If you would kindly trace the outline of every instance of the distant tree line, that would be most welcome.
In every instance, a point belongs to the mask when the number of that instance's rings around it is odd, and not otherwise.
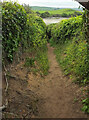
[[[43,18],[52,17],[69,17],[73,16],[73,17],[81,15],[81,13],[75,11],[72,15],[71,13],[69,14],[65,13],[59,14],[51,14],[47,11],[48,12],[40,13],[39,11],[35,12],[41,17]]]

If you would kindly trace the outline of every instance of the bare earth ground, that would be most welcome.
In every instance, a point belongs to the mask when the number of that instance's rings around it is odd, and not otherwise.
[[[38,74],[35,75],[27,69],[22,67],[24,61],[16,66],[16,68],[12,67],[11,71],[13,71],[9,74],[11,74],[9,81],[9,87],[7,96],[5,98],[5,94],[3,98],[5,99],[7,97],[9,102],[7,109],[3,112],[3,117],[12,117],[35,118],[87,118],[87,114],[84,114],[81,110],[80,108],[82,107],[81,100],[81,96],[82,98],[84,93],[81,90],[82,87],[80,87],[76,84],[72,83],[72,80],[66,76],[64,76],[56,60],[56,56],[54,54],[54,48],[53,48],[48,45],[48,56],[50,64],[50,67],[48,75],[43,78]]]

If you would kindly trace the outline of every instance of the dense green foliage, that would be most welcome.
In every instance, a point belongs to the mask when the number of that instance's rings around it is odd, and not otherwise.
[[[83,22],[84,24],[83,25],[85,37],[88,43],[89,43],[89,10],[85,10],[84,14],[83,15]]]
[[[51,17],[68,17],[80,15],[83,13],[79,11],[77,11],[73,9],[65,8],[67,9],[62,9],[48,10],[42,10],[44,11],[41,10],[37,11],[39,10],[35,10],[38,14],[39,12],[39,14],[42,18]],[[48,12],[48,16],[46,15]]]
[[[89,83],[89,46],[88,39],[85,34],[86,32],[82,31],[85,30],[81,28],[83,28],[83,24],[86,21],[82,20],[82,17],[77,17],[75,18],[69,18],[71,19],[61,21],[60,23],[48,25],[47,29],[47,33],[49,38],[49,43],[50,41],[51,45],[55,47],[55,53],[58,61],[64,71],[65,75],[69,75],[72,79],[76,77],[76,78],[75,82],[80,83],[84,85]],[[89,100],[88,98],[84,100],[83,99],[84,108],[83,106],[82,110],[89,113]],[[85,31],[87,31],[86,29]]]
[[[13,55],[15,54],[13,54],[17,49],[21,44],[21,46],[22,48],[24,44],[23,44],[25,37],[26,39],[27,29],[27,16],[26,12],[23,7],[16,3],[14,3],[14,4],[10,2],[8,3],[9,2],[5,3],[7,2],[3,3],[2,10],[2,22],[3,30],[2,28],[3,42],[3,49],[5,50],[3,50],[6,57],[7,58],[12,61],[13,59]]]
[[[74,36],[75,36],[75,35],[78,31],[81,27],[82,25],[82,18],[80,17],[73,17],[75,18],[71,18],[67,20],[68,19],[64,20],[63,20],[59,23],[58,24],[54,24],[48,25],[47,30],[48,37],[49,35],[51,37],[50,41],[54,43],[59,44],[57,43],[63,44],[68,41],[72,39],[69,39]],[[77,28],[77,32],[76,31]]]
[[[84,30],[83,28],[84,36],[86,38],[87,46],[87,54],[88,54],[87,58],[88,62],[87,60],[88,64],[89,67],[89,10],[85,10],[84,14],[83,15],[83,26]],[[89,113],[89,88],[87,91],[88,94],[87,98],[82,101],[83,105],[84,105],[82,109],[82,111]],[[88,75],[89,77],[89,73],[88,71]],[[88,69],[89,71],[89,68]],[[88,81],[89,83],[89,80]]]
[[[83,33],[82,32],[82,19],[81,17],[77,17],[75,18],[71,18],[67,20],[64,20],[57,24],[55,24],[49,25],[47,31],[49,37],[50,35],[50,41],[52,45],[56,44],[58,46],[56,50],[58,60],[59,59],[61,60],[59,61],[64,69],[66,74],[73,73],[79,80],[79,82],[83,82],[84,83],[89,82],[89,75],[88,77],[89,71],[89,65],[88,67],[89,63],[89,56],[87,50],[88,52],[88,45],[86,41]]]
[[[24,57],[25,61],[24,66],[26,67],[30,67],[31,70],[32,66],[35,70],[35,61],[38,65],[37,66],[39,67],[38,71],[40,70],[43,74],[47,74],[48,69],[49,67],[47,53],[47,49],[46,45],[47,41],[46,34],[46,25],[40,17],[35,13],[31,10],[29,6],[24,4],[23,6],[18,4],[18,3],[9,2],[5,2],[3,3],[2,14],[2,20],[3,20],[2,24],[3,28],[2,32],[3,38],[3,63],[6,64],[6,61],[10,63],[11,61],[12,63],[15,58],[15,63],[18,59],[18,58],[20,59],[23,54],[26,53],[26,56]],[[28,52],[29,56],[27,54]],[[32,55],[34,56],[31,56]]]
[[[28,9],[26,9],[26,6],[24,7],[16,3],[9,2],[5,2],[4,4],[3,2],[2,16],[2,20],[3,20],[2,24],[3,28],[3,53],[5,58],[9,58],[7,59],[11,61],[13,60],[14,53],[15,55],[16,51],[18,51],[19,48],[21,53],[22,52],[27,48],[31,46],[36,46],[34,47],[38,46],[41,47],[42,45],[46,43],[46,26],[42,19],[34,14],[33,12],[28,14]]]

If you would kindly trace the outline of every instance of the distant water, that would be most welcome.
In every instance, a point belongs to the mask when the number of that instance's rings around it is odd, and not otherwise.
[[[43,20],[46,24],[47,25],[54,23],[57,23],[64,19],[68,19],[69,18],[59,17],[61,18],[57,17],[50,17],[48,18],[44,18]]]

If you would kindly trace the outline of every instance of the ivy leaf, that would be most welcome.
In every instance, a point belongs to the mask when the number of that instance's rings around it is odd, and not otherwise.
[[[87,104],[86,106],[85,104],[82,109],[82,111],[86,112],[88,108]]]

